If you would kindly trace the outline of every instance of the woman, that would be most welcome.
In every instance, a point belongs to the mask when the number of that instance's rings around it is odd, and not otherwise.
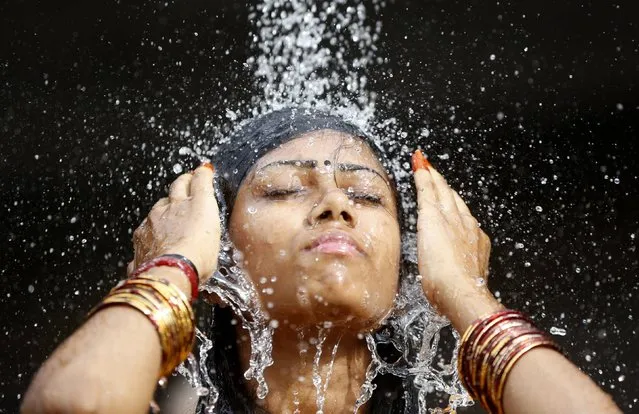
[[[270,391],[263,401],[255,401],[255,383],[244,381],[239,374],[249,369],[250,349],[242,329],[231,324],[228,314],[218,311],[213,329],[216,345],[213,367],[221,393],[219,407],[227,412],[353,412],[371,357],[360,333],[377,329],[393,309],[401,279],[401,220],[394,183],[372,141],[353,126],[329,115],[304,110],[277,111],[244,126],[216,163],[229,214],[228,231],[235,248],[241,253],[239,264],[259,291],[261,305],[275,328],[273,338],[273,365],[264,372]],[[170,372],[185,357],[192,342],[192,318],[188,302],[196,293],[197,279],[202,283],[216,270],[221,234],[218,205],[213,187],[214,168],[207,163],[172,183],[168,197],[157,202],[134,236],[135,258],[130,267],[131,280],[115,289],[77,331],[59,347],[37,373],[25,397],[23,412],[139,413],[147,410],[159,375]],[[490,242],[463,201],[418,150],[412,158],[418,206],[418,262],[422,290],[431,303],[464,335],[460,352],[460,375],[471,394],[492,412],[519,413],[579,412],[620,413],[610,398],[564,357],[522,314],[504,310],[478,278],[487,276]],[[383,377],[372,401],[359,411],[400,412],[405,397],[399,382]],[[320,359],[320,372],[313,372],[313,343],[319,341],[325,350]],[[315,397],[318,373],[320,380],[330,375],[323,403]]]

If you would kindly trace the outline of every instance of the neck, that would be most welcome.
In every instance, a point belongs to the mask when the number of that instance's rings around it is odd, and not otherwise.
[[[318,412],[346,412],[353,412],[371,358],[364,339],[360,339],[355,332],[337,328],[303,327],[295,329],[288,326],[281,326],[275,330],[273,338],[273,365],[265,370],[265,378],[270,390],[264,401],[258,401],[268,412],[279,413],[295,413]],[[239,349],[242,369],[246,370],[249,364],[250,348],[250,341],[240,341]],[[255,381],[250,381],[248,385],[255,392]]]

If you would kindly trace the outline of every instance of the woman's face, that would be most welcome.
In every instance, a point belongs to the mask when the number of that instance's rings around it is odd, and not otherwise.
[[[384,170],[367,144],[361,140],[333,130],[322,130],[305,134],[288,142],[260,158],[240,187],[230,222],[230,238],[244,256],[243,268],[248,272],[260,295],[265,309],[280,324],[304,325],[328,322],[361,330],[373,328],[392,308],[398,285],[400,250],[400,236],[394,193]]]

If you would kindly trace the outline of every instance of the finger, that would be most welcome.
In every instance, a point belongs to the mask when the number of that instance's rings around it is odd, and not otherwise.
[[[491,249],[491,242],[490,238],[483,230],[479,230],[480,232],[480,241],[479,246],[480,252],[479,256],[482,262],[481,264],[481,268],[484,272],[484,278],[487,278],[489,273],[489,264]]]
[[[459,194],[455,190],[451,190],[453,194],[457,208],[461,215],[468,215],[472,216],[472,214],[468,207]]]
[[[190,195],[196,200],[205,200],[210,197],[214,197],[213,183],[214,175],[214,167],[209,163],[203,163],[200,167],[196,168],[194,172],[193,177],[190,183]]]
[[[157,201],[154,205],[151,210],[156,210],[165,207],[170,204],[170,200],[168,197],[164,197]],[[146,225],[147,221],[146,217],[140,226],[142,226]]]
[[[133,260],[129,262],[127,266],[127,277],[130,277],[133,273],[135,269],[135,261]]]
[[[437,196],[437,192],[434,186],[430,172],[423,156],[419,150],[414,153],[412,161],[414,173],[414,177],[417,194],[418,209],[422,210],[429,205],[436,206],[438,201]]]
[[[449,214],[460,214],[454,197],[452,193],[452,190],[444,178],[436,169],[431,166],[429,170],[431,174],[433,182],[437,192],[439,201],[441,205],[443,212]]]
[[[190,185],[193,175],[189,173],[187,173],[179,176],[171,185],[169,192],[169,199],[172,201],[183,200],[189,197]]]
[[[145,219],[135,231],[134,231],[132,240],[134,249],[134,260],[133,258],[134,267],[137,267],[141,262],[140,246],[142,245],[144,236],[144,227],[147,220]]]
[[[471,215],[467,214],[461,214],[460,217],[463,224],[465,228],[472,230],[473,229],[477,229],[479,228],[479,224],[475,217]]]

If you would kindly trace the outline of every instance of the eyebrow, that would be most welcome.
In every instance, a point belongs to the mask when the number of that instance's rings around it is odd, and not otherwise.
[[[270,163],[264,166],[259,169],[260,171],[268,168],[283,165],[289,165],[294,166],[300,168],[311,169],[317,167],[317,161],[313,160],[279,160]],[[377,175],[390,187],[390,184],[386,178],[378,171],[372,168],[365,166],[357,164],[347,163],[341,163],[337,164],[337,168],[341,171],[358,171],[363,170],[371,172]]]
[[[259,170],[263,170],[267,168],[276,166],[285,165],[289,165],[308,169],[317,167],[317,162],[314,160],[278,160],[280,161],[275,161],[268,164],[260,168]]]
[[[356,171],[363,170],[371,172],[377,175],[388,184],[389,184],[386,178],[378,171],[372,168],[356,164],[346,163],[341,163],[343,164],[338,164],[337,168],[341,171]]]

